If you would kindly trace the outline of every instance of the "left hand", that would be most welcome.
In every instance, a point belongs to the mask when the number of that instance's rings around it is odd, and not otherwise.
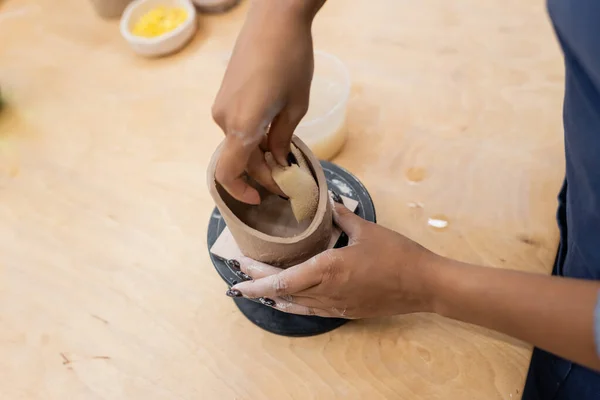
[[[271,152],[279,165],[286,166],[294,130],[304,116],[308,108],[310,89],[313,72],[313,45],[311,31],[312,19],[323,1],[293,0],[277,0],[273,1],[252,1],[246,19],[235,46],[212,110],[215,122],[221,127],[226,136],[216,165],[215,178],[235,199],[248,204],[259,204],[261,200],[258,191],[244,179],[244,171],[268,190],[279,195],[284,194],[272,178],[271,171],[264,158],[265,151]]]
[[[334,209],[334,221],[349,237],[349,246],[338,249],[331,249],[317,255],[303,263],[284,270],[246,258],[237,260],[242,271],[254,279],[234,285],[227,295],[257,299],[262,297],[264,302],[281,311],[296,314],[346,318],[350,319],[432,311],[433,307],[432,285],[435,281],[437,268],[444,259],[398,233],[362,219],[337,202]]]

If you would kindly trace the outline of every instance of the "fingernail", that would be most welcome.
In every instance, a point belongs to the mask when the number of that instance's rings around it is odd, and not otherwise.
[[[241,271],[237,271],[236,274],[238,276],[245,281],[253,280],[252,277],[251,277],[245,273]]]
[[[290,152],[287,157],[287,161],[289,166],[291,166],[293,164],[298,164],[298,162],[295,156],[292,152]]]
[[[225,261],[225,262],[228,267],[235,270],[240,270],[240,265],[238,261],[234,259],[229,259]]]
[[[263,297],[261,297],[258,299],[261,304],[272,307],[273,306],[277,303],[273,300],[268,298]]]
[[[229,268],[232,272],[244,281],[249,281],[254,279],[240,270],[240,264],[237,260],[233,259],[230,259],[225,261],[225,263]]]
[[[343,200],[341,196],[337,193],[335,191],[331,190],[331,196],[334,202],[341,204],[343,204]]]
[[[235,289],[229,289],[230,290],[227,290],[226,294],[228,297],[237,298],[235,297],[240,297],[244,296],[242,294],[239,290]]]

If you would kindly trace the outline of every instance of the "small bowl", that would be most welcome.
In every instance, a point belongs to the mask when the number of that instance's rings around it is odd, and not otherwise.
[[[199,10],[201,12],[212,14],[222,13],[228,11],[239,4],[241,0],[192,0],[193,2]]]
[[[145,56],[153,57],[165,55],[172,53],[182,48],[192,37],[196,31],[197,27],[196,22],[196,10],[192,3],[188,0],[135,0],[127,6],[121,19],[120,28],[121,34],[128,42],[134,51],[139,54]],[[159,36],[151,38],[137,36],[132,33],[133,26],[145,13],[159,6],[172,7],[183,7],[187,12],[187,19],[175,29]]]
[[[302,139],[319,159],[330,160],[340,151],[347,139],[347,131],[345,124],[347,105],[350,93],[351,81],[350,74],[344,63],[332,54],[316,50],[314,54],[314,72],[312,81],[309,107],[307,113],[295,130],[295,134]]]

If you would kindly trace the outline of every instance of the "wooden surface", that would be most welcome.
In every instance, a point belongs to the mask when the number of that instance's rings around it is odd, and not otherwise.
[[[223,16],[201,18],[201,31],[187,49],[173,57],[151,61],[134,56],[118,33],[118,23],[97,20],[88,1],[66,0],[0,0],[0,87],[9,104],[0,117],[0,398],[5,399],[462,399],[519,399],[530,354],[529,346],[493,332],[429,315],[419,315],[353,322],[327,335],[302,339],[281,338],[258,330],[238,312],[210,263],[206,246],[206,228],[213,204],[206,189],[204,174],[210,156],[222,136],[209,114],[221,78],[227,56],[245,14],[246,4]],[[354,172],[373,194],[380,222],[445,255],[490,266],[549,273],[558,238],[554,220],[555,200],[563,175],[561,108],[563,71],[561,58],[542,0],[388,1],[331,0],[319,16],[314,28],[316,47],[337,54],[348,66],[354,79],[348,119],[350,140],[336,162]],[[427,225],[428,217],[446,215],[449,226],[438,232]],[[407,176],[421,181],[411,185]]]

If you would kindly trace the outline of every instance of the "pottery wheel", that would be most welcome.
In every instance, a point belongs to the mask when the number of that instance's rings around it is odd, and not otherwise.
[[[315,316],[305,316],[286,313],[244,298],[234,298],[233,300],[242,313],[252,322],[259,327],[269,332],[285,336],[298,337],[315,335],[328,332],[348,322],[348,320],[339,318],[326,318]],[[367,190],[357,178],[344,169],[332,163],[325,161],[321,161],[329,189],[341,195],[357,200],[359,204],[355,212],[364,219],[376,223],[376,216],[373,202]],[[224,260],[215,256],[209,250],[209,255],[216,270],[229,287],[239,278],[225,265]],[[208,249],[210,249],[226,226],[224,219],[211,217],[207,233]],[[348,239],[344,233],[334,247],[339,248],[347,245]],[[219,214],[219,210],[215,208],[211,215]]]

